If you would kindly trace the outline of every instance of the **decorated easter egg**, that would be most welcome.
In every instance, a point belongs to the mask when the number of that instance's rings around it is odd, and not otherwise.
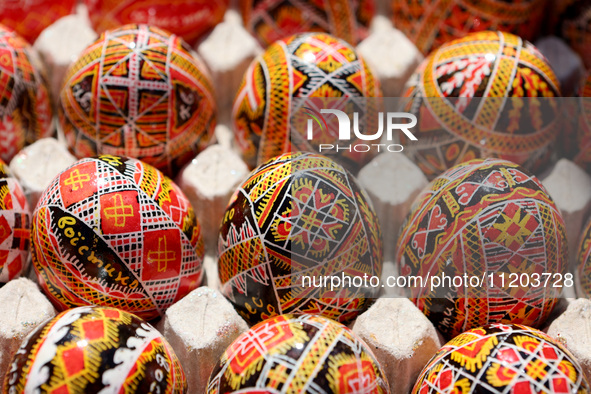
[[[380,276],[382,267],[382,246],[380,226],[371,202],[352,175],[341,166],[326,157],[311,153],[289,153],[271,160],[253,171],[233,195],[228,206],[221,226],[218,244],[218,263],[222,292],[249,323],[253,324],[275,315],[289,313],[307,313],[323,315],[337,321],[348,323],[369,306],[370,300],[377,296],[378,288],[358,280],[363,277]],[[320,276],[342,277],[342,284],[322,284]]]
[[[10,176],[8,168],[4,162],[0,159],[0,285],[1,285],[19,276],[27,268],[30,251],[30,234],[31,214],[27,200],[19,183],[15,178]]]
[[[576,122],[573,128],[576,131],[574,139],[571,135],[564,135],[570,142],[570,149],[569,153],[574,156],[574,161],[582,168],[591,173],[591,74],[589,72],[578,93],[579,96],[576,100],[576,105],[564,106],[570,108],[574,106],[576,114],[575,118]]]
[[[553,0],[549,15],[549,20],[553,33],[563,38],[571,47],[575,51],[580,55],[586,67],[591,69],[591,53],[589,49],[591,45],[591,3],[587,0]]]
[[[135,159],[106,155],[100,157],[83,159],[73,164],[56,177],[42,195],[33,214],[32,237],[32,252],[33,262],[41,288],[59,310],[86,305],[117,307],[146,319],[152,319],[163,313],[169,306],[200,285],[202,278],[203,243],[198,222],[189,201],[176,184],[153,167]]]
[[[523,325],[497,323],[470,330],[454,338],[439,350],[422,371],[413,389],[412,394],[471,393],[544,393],[548,394],[561,393],[588,393],[591,389],[578,362],[562,344],[542,332]]]
[[[585,225],[580,237],[577,253],[578,273],[577,290],[579,297],[587,298],[591,298],[591,218]]]
[[[446,337],[453,337],[468,329],[498,322],[514,323],[537,327],[544,323],[554,306],[562,288],[573,286],[571,274],[566,273],[568,262],[565,223],[558,209],[538,179],[516,164],[497,159],[477,159],[456,166],[435,179],[417,198],[401,230],[396,257],[402,275],[426,278],[410,289],[411,299]]]
[[[79,158],[102,154],[122,155],[136,158],[152,165],[172,176],[185,164],[210,143],[215,125],[215,104],[210,77],[204,65],[179,37],[146,25],[127,25],[117,29],[104,32],[99,39],[89,46],[67,70],[60,96],[60,121],[70,150]]]
[[[323,33],[306,33],[289,37],[274,43],[260,56],[251,63],[244,77],[235,100],[233,110],[233,126],[236,142],[246,163],[252,168],[263,163],[280,154],[297,150],[318,151],[313,145],[319,140],[309,141],[305,139],[307,123],[310,117],[305,115],[310,107],[314,114],[326,104],[327,98],[332,98],[339,102],[354,103],[351,97],[380,97],[381,93],[378,80],[374,77],[367,65],[357,54],[353,47],[344,41]],[[353,168],[371,159],[371,155],[343,150],[339,157],[343,164]],[[336,135],[338,130],[329,128],[336,125],[331,122],[324,135]],[[301,145],[297,145],[297,149],[291,149],[295,136],[301,136]]]
[[[58,19],[73,12],[76,4],[76,0],[4,0],[0,2],[0,24],[1,24],[17,32],[19,35],[32,44],[43,30]]]
[[[389,388],[383,371],[368,346],[345,326],[324,317],[312,315],[282,315],[263,321],[238,337],[226,350],[210,376],[207,390],[208,394],[228,393],[295,393],[312,392],[322,394],[335,393],[362,393],[366,394],[389,393]]]
[[[93,27],[98,33],[117,28],[123,25],[134,23],[139,24],[146,24],[167,30],[181,37],[190,44],[194,43],[223,19],[224,14],[228,7],[228,0],[170,0],[166,1],[158,0],[85,0],[89,13],[90,20]]]
[[[401,135],[405,152],[422,170],[431,179],[458,163],[478,157],[497,157],[512,161],[535,173],[548,164],[559,129],[558,111],[559,82],[545,59],[532,44],[510,34],[486,31],[472,34],[444,45],[427,57],[412,78],[406,94],[409,100],[405,109],[418,117],[417,127],[413,130],[418,141],[409,141],[405,135]]]
[[[419,1],[399,0],[392,0],[393,13],[392,17],[395,24],[425,55],[448,41],[463,37],[470,33],[488,30],[497,30],[512,33],[528,40],[534,39],[540,31],[544,17],[548,0],[522,0],[518,1],[496,0],[423,0]]]
[[[235,139],[245,161],[252,168],[283,153],[299,150],[319,152],[316,146],[320,143],[335,143],[338,127],[335,122],[321,122],[328,127],[320,138],[310,141],[305,139],[309,114],[321,116],[318,111],[325,106],[339,107],[357,103],[349,98],[382,97],[379,83],[363,59],[358,56],[354,48],[344,41],[323,33],[306,33],[289,37],[276,42],[250,64],[235,99],[232,114]],[[348,149],[341,151],[338,156],[340,162],[352,169],[359,169],[360,165],[370,160],[373,155]],[[362,102],[358,107],[361,112],[369,110]],[[334,99],[336,103],[330,103],[328,99]]]
[[[4,393],[91,393],[106,392],[129,393],[185,393],[187,389],[186,378],[180,363],[172,348],[160,333],[150,325],[134,315],[115,308],[93,307],[86,306],[67,310],[36,329],[27,336],[14,356],[5,380]]]
[[[367,36],[369,25],[375,13],[375,5],[374,0],[273,0],[269,1],[257,0],[240,0],[240,6],[245,26],[258,40],[265,47],[276,41],[292,35],[307,32],[322,32],[331,34],[355,45]]]
[[[23,39],[13,31],[0,25],[0,159],[9,162],[13,156],[27,144],[31,143],[40,138],[49,136],[53,133],[52,120],[52,110],[48,88],[43,67],[34,49]]]

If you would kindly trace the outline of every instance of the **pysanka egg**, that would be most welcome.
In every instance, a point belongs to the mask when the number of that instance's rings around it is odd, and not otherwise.
[[[413,389],[412,394],[475,393],[538,393],[551,394],[562,393],[581,394],[588,393],[591,389],[578,362],[564,346],[544,333],[526,326],[517,325],[493,324],[487,326],[473,329],[458,336],[441,348],[422,371]]]
[[[577,290],[579,297],[591,298],[591,220],[588,220],[581,234],[577,253],[578,269],[578,286]]]
[[[261,322],[237,338],[226,350],[211,375],[207,390],[207,394],[236,393],[316,393],[320,394],[355,393],[372,394],[389,393],[389,387],[384,374],[371,350],[348,328],[327,318],[311,315],[283,315]]]
[[[9,162],[13,156],[27,144],[31,143],[40,138],[50,136],[53,132],[52,119],[53,115],[48,87],[45,78],[44,70],[33,48],[23,39],[13,31],[0,25],[0,159]]]
[[[72,13],[76,4],[76,0],[5,0],[0,2],[0,24],[12,29],[25,39],[32,44],[42,31],[58,19]]]
[[[94,305],[120,308],[146,319],[155,318],[175,302],[200,285],[202,278],[203,243],[198,222],[189,201],[176,184],[153,167],[135,159],[106,155],[100,157],[83,159],[73,164],[56,177],[42,195],[33,214],[32,237],[32,254],[34,266],[42,289],[56,307],[61,310],[75,306]]]
[[[143,160],[171,176],[209,144],[215,127],[215,105],[211,81],[205,66],[178,36],[169,34],[157,28],[144,25],[127,25],[115,30],[106,31],[95,42],[85,49],[67,71],[60,96],[60,120],[70,150],[79,158],[102,154],[123,155]]]
[[[488,30],[498,30],[508,32],[529,40],[535,39],[541,28],[545,13],[548,0],[522,0],[518,1],[496,0],[422,0],[418,1],[400,0],[392,0],[393,14],[393,23],[426,55],[448,41],[463,37],[470,33]]]
[[[405,109],[415,114],[418,119],[417,128],[413,129],[419,141],[410,141],[402,134],[404,151],[422,170],[431,179],[458,163],[478,157],[497,157],[512,161],[533,172],[541,170],[549,161],[558,132],[558,101],[551,98],[560,96],[559,84],[554,73],[545,59],[532,44],[508,33],[487,31],[472,34],[444,45],[427,57],[412,78],[406,95],[409,101]]]
[[[538,179],[516,164],[496,159],[476,159],[454,167],[432,181],[429,187],[418,196],[402,228],[398,242],[396,261],[400,264],[400,274],[425,278],[430,283],[411,287],[411,298],[445,337],[453,337],[468,329],[498,322],[517,323],[539,328],[550,314],[563,287],[573,286],[565,275],[568,263],[565,223],[558,209]],[[439,282],[427,278],[440,277]],[[552,283],[548,279],[548,275],[552,275]]]
[[[162,335],[146,322],[131,314],[114,308],[88,307],[78,307],[64,312],[37,328],[27,336],[13,358],[4,382],[4,393],[105,393],[185,393],[187,389],[185,374],[174,351]]]
[[[235,100],[233,110],[233,127],[236,141],[245,161],[251,168],[283,153],[298,150],[315,150],[311,147],[307,149],[292,149],[292,138],[294,134],[303,135],[308,117],[301,121],[294,117],[307,105],[324,105],[326,98],[333,98],[338,101],[353,97],[380,97],[381,93],[378,80],[374,76],[363,59],[359,57],[353,47],[342,40],[323,33],[307,33],[289,37],[274,43],[260,56],[251,63],[244,77]],[[371,159],[371,155],[345,151],[339,157],[343,163],[352,167]]]
[[[296,34],[307,32],[325,32],[340,38],[354,45],[366,37],[368,33],[368,27],[375,13],[375,7],[374,0],[273,0],[239,0],[245,26],[260,42],[265,47],[280,39]]]
[[[161,28],[180,36],[190,44],[194,44],[201,37],[222,20],[228,5],[228,0],[169,0],[164,2],[160,0],[85,0],[89,13],[90,20],[93,27],[98,33],[132,23],[147,24]]]
[[[19,276],[27,268],[30,251],[30,234],[31,214],[28,203],[19,182],[14,178],[9,176],[8,169],[5,163],[0,160],[0,285],[5,283]]]
[[[380,276],[382,267],[382,244],[380,227],[374,210],[369,199],[349,172],[333,161],[318,154],[306,153],[290,153],[273,159],[256,169],[232,196],[223,220],[218,241],[219,273],[223,294],[232,302],[238,312],[251,324],[279,314],[294,313],[309,313],[322,315],[347,324],[369,306],[370,299],[376,298],[378,289],[374,287],[350,284],[353,277]],[[340,286],[321,285],[318,278],[326,274],[345,278]]]
[[[586,78],[579,92],[580,97],[576,99],[576,105],[571,105],[570,107],[576,108],[575,122],[574,127],[576,138],[572,138],[572,135],[565,135],[566,138],[571,137],[568,145],[571,149],[566,153],[574,156],[573,159],[580,167],[584,168],[587,172],[591,172],[591,73],[589,73]]]

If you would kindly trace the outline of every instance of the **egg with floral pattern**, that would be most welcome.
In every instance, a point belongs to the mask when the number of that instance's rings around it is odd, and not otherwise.
[[[558,208],[540,181],[520,166],[500,159],[477,159],[455,166],[438,177],[417,197],[403,225],[398,240],[396,260],[400,265],[400,274],[422,279],[410,288],[410,297],[446,338],[452,338],[469,329],[499,322],[541,327],[553,310],[562,289],[574,286],[572,274],[566,272],[568,265],[567,243],[565,222]]]
[[[321,155],[310,153],[289,153],[275,158],[255,169],[232,196],[223,219],[218,240],[218,265],[221,290],[247,322],[254,324],[279,314],[294,313],[318,314],[346,324],[367,308],[378,293],[379,288],[358,284],[365,277],[380,276],[382,268],[382,242],[380,225],[370,200],[353,176],[339,164]],[[327,275],[344,277],[342,285],[319,285],[318,277]]]

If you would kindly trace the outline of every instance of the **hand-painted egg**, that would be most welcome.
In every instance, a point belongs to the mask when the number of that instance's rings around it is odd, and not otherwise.
[[[563,287],[568,287],[566,272],[568,262],[565,223],[558,209],[538,179],[516,164],[496,159],[478,159],[455,166],[435,179],[425,191],[419,195],[401,230],[396,260],[400,265],[401,274],[425,279],[411,289],[411,299],[447,338],[453,337],[466,330],[491,323],[504,322],[539,327],[550,314]]]
[[[320,394],[337,393],[362,393],[366,394],[389,393],[389,388],[383,371],[368,346],[345,326],[326,318],[312,315],[283,315],[261,322],[237,338],[225,351],[210,377],[207,394],[234,393],[316,393]]]
[[[322,32],[331,34],[355,45],[368,35],[368,27],[375,14],[375,5],[374,0],[274,0],[269,1],[257,0],[240,0],[240,6],[245,26],[258,40],[265,47],[276,41],[292,35],[307,32]]]
[[[392,18],[395,25],[400,30],[426,55],[448,41],[463,37],[470,33],[488,30],[497,30],[512,33],[528,40],[535,39],[540,31],[544,17],[548,0],[522,0],[518,1],[496,0],[423,0],[419,1],[399,0],[392,0],[393,14]]]
[[[90,307],[86,306],[67,310],[40,326],[27,336],[14,356],[4,382],[4,393],[31,393],[36,392],[53,393],[184,393],[188,390],[185,374],[172,348],[160,333],[149,324],[132,314],[113,308]]]
[[[587,0],[552,0],[552,6],[548,12],[551,28],[555,34],[563,38],[572,48],[576,52],[580,55],[586,67],[591,69],[591,52],[589,49],[591,46],[591,3]]]
[[[74,10],[76,4],[76,0],[4,0],[0,2],[0,23],[5,26],[15,31],[30,43],[32,44],[43,30],[61,17],[71,14]]]
[[[591,298],[591,218],[585,225],[581,233],[577,254],[578,270],[577,292],[579,297],[587,298]]]
[[[5,283],[19,276],[27,268],[30,251],[30,233],[31,213],[24,193],[18,181],[9,175],[8,169],[5,163],[0,159],[0,285]]]
[[[181,37],[190,44],[194,44],[216,25],[221,22],[228,7],[228,0],[170,0],[166,1],[158,0],[84,0],[88,8],[90,20],[94,29],[99,33],[131,23],[146,24],[164,29]]]
[[[106,155],[100,157],[83,159],[70,166],[54,179],[41,197],[33,214],[32,237],[32,251],[33,263],[42,289],[59,310],[76,306],[95,305],[119,308],[149,320],[156,317],[200,284],[202,279],[203,243],[198,222],[189,201],[176,184],[153,167],[135,159]]]
[[[52,118],[53,116],[49,90],[45,78],[44,70],[35,50],[23,39],[13,31],[0,25],[0,159],[8,162],[27,144],[31,143],[40,138],[50,136],[53,132]]]
[[[60,96],[60,120],[70,149],[79,158],[102,154],[129,156],[145,161],[171,176],[209,144],[212,138],[215,125],[215,105],[211,81],[205,66],[178,36],[169,34],[157,28],[141,25],[127,25],[118,29],[105,32],[79,56],[78,60],[68,68]]]
[[[355,285],[364,275],[380,277],[382,266],[382,247],[381,232],[377,217],[369,199],[350,173],[333,161],[320,155],[309,153],[290,153],[273,159],[256,169],[234,194],[226,210],[220,231],[218,246],[219,270],[222,292],[249,323],[253,324],[278,314],[295,313],[307,313],[323,315],[337,321],[348,323],[369,306],[370,299],[377,297],[378,287]],[[343,284],[322,285],[320,276],[333,275],[343,279]]]
[[[580,90],[576,105],[569,105],[568,108],[574,107],[576,112],[574,128],[576,132],[576,138],[572,138],[572,135],[565,135],[566,139],[570,137],[569,141],[570,152],[574,157],[574,162],[591,174],[591,73],[589,73],[586,78]]]
[[[557,341],[540,331],[521,325],[492,324],[487,326],[473,329],[458,336],[441,348],[422,371],[413,389],[412,394],[473,393],[541,393],[550,394],[563,393],[582,394],[590,392],[591,388],[586,379],[580,365],[567,349]]]
[[[381,97],[379,82],[373,75],[364,60],[359,57],[353,47],[341,40],[322,33],[306,33],[297,35],[275,42],[260,56],[251,63],[245,75],[234,102],[233,113],[233,125],[236,142],[246,163],[253,168],[281,154],[295,150],[315,150],[313,149],[292,149],[293,138],[294,134],[305,135],[307,117],[303,119],[294,119],[294,114],[302,112],[302,108],[308,105],[314,105],[314,100],[318,100],[317,105],[323,105],[326,98],[345,99],[351,97]],[[346,165],[353,168],[371,159],[371,155],[344,151],[338,157]]]
[[[486,31],[472,34],[444,45],[426,58],[409,83],[407,110],[417,115],[418,123],[415,135],[419,141],[410,141],[402,134],[404,151],[422,170],[431,179],[458,163],[480,157],[497,157],[512,161],[533,172],[537,172],[548,164],[559,129],[558,114],[558,100],[552,98],[560,96],[559,82],[545,59],[532,44],[510,34]]]

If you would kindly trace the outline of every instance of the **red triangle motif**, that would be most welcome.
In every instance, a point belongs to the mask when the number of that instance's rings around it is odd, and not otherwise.
[[[5,216],[0,216],[0,244],[4,242],[12,233],[11,227],[10,226]]]
[[[296,92],[304,83],[307,79],[307,76],[303,74],[295,68],[293,74],[292,72],[293,84],[293,92]]]
[[[351,84],[354,85],[359,92],[364,92],[363,76],[361,71],[359,71],[347,77],[347,81]]]

